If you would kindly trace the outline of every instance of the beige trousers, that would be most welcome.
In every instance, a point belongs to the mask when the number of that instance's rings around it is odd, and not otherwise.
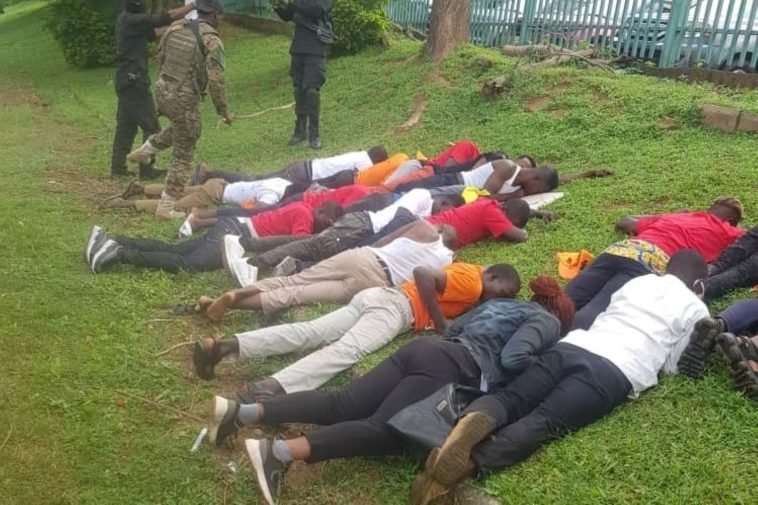
[[[192,208],[206,208],[221,205],[223,194],[226,183],[223,179],[211,179],[199,186],[188,186],[184,188],[183,197],[176,201],[174,208],[178,211],[185,212],[190,212]],[[136,200],[135,205],[137,209],[154,214],[159,204],[159,200],[164,189],[164,185],[158,184],[145,185],[144,194],[149,199],[143,200]]]

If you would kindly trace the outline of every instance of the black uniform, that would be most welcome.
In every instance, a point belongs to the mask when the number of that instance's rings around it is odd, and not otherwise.
[[[148,44],[155,39],[155,28],[169,25],[171,21],[169,14],[151,15],[144,13],[135,13],[124,10],[117,19],[116,30],[117,53],[116,58],[117,68],[115,76],[115,87],[118,100],[117,125],[113,146],[111,168],[112,175],[123,175],[127,174],[126,157],[131,150],[133,142],[139,127],[143,132],[143,142],[151,135],[161,130],[150,86],[148,67]],[[150,166],[140,166],[140,175],[147,175],[153,170]]]
[[[333,5],[333,0],[295,0],[275,10],[283,21],[293,21],[295,25],[294,37],[290,48],[291,60],[290,74],[293,82],[297,120],[291,145],[306,139],[306,126],[312,147],[319,148],[320,87],[326,82],[326,56],[328,45],[320,40],[314,28],[321,22],[327,21]]]

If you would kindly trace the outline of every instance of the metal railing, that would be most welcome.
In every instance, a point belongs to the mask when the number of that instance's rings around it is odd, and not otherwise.
[[[591,45],[611,54],[632,56],[656,62],[661,67],[700,67],[720,69],[758,71],[758,0],[471,0],[471,41],[478,45],[497,47],[506,44],[551,44],[571,48]],[[432,0],[388,0],[387,13],[395,23],[427,32]]]

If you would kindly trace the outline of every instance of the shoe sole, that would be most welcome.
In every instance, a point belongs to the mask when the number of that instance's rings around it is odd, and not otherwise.
[[[485,413],[475,412],[462,418],[450,434],[441,448],[435,465],[431,473],[434,479],[440,483],[451,487],[457,484],[465,476],[465,470],[469,464],[470,454],[474,446],[486,438],[493,430],[492,420]]]
[[[248,439],[245,442],[246,452],[251,463],[253,475],[257,480],[262,494],[268,505],[276,505],[272,496],[265,477],[264,466],[260,453],[260,440]]]
[[[229,406],[229,402],[217,396],[215,396],[212,403],[209,417],[211,420],[208,427],[209,431],[208,432],[209,442],[215,446],[218,446],[217,440],[220,427],[228,411]]]
[[[685,349],[677,365],[677,367],[682,374],[694,379],[702,379],[707,365],[712,347],[715,342],[718,327],[717,322],[709,318],[699,321],[696,323],[691,340]]]
[[[433,471],[437,461],[440,449],[436,447],[428,456],[422,473],[418,475],[413,484],[411,490],[411,505],[425,505],[437,498],[448,493],[451,489],[436,481],[433,476]]]
[[[92,267],[92,249],[98,236],[102,232],[101,228],[97,226],[93,226],[84,252],[84,257],[86,262],[88,266]]]
[[[734,388],[742,392],[749,398],[754,401],[758,401],[758,376],[747,364],[747,360],[743,354],[735,337],[730,339],[721,337],[718,340],[718,344],[722,353],[728,361],[730,368],[730,373]]]

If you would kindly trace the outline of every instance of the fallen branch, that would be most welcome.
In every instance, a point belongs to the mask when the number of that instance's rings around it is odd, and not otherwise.
[[[182,342],[174,345],[158,353],[154,354],[154,357],[159,357],[169,353],[170,352],[178,348],[194,344],[195,343],[194,339],[193,341]]]
[[[427,35],[420,31],[411,27],[407,27],[393,22],[391,22],[392,27],[397,31],[411,38],[418,40],[423,41],[427,39]]]
[[[153,406],[163,409],[188,418],[201,423],[205,423],[207,421],[199,417],[189,413],[161,403],[135,395],[126,391],[116,390],[115,392],[123,395],[140,401]]]
[[[554,47],[547,45],[531,45],[519,46],[507,45],[500,48],[503,55],[512,57],[537,56],[546,57],[553,53]]]

